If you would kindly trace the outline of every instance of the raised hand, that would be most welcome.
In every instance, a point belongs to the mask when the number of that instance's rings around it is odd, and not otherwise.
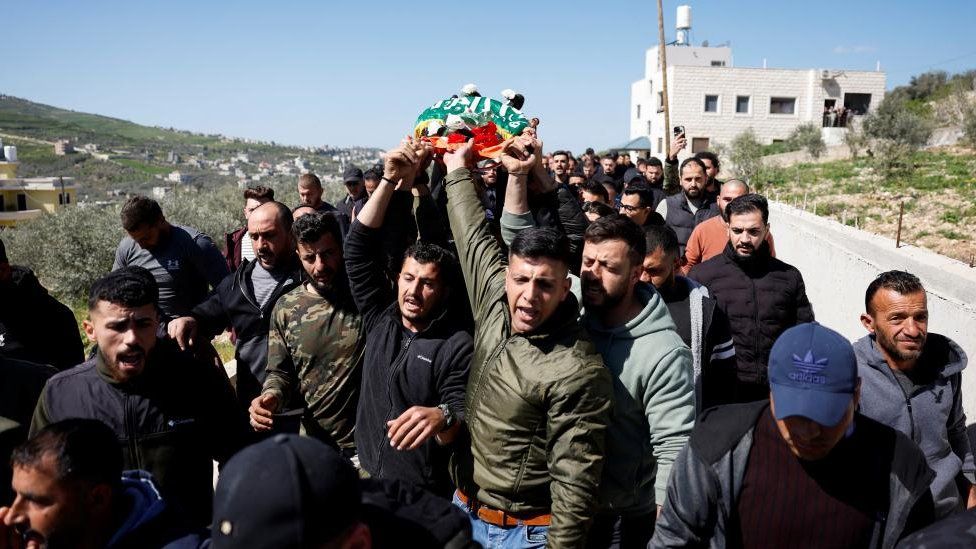
[[[449,150],[444,153],[444,161],[446,170],[448,174],[459,168],[469,168],[473,160],[473,140],[469,140],[454,152]]]
[[[500,160],[510,175],[521,176],[527,176],[536,163],[538,152],[532,150],[532,145],[535,138],[525,135],[512,137],[504,143]]]

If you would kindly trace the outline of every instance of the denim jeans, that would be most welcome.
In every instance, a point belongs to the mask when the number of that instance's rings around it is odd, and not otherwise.
[[[476,512],[470,510],[455,494],[453,498],[453,503],[467,513],[471,523],[473,539],[482,545],[486,549],[544,549],[546,546],[548,530],[548,526],[533,526],[519,525],[505,528],[484,522],[478,517]]]

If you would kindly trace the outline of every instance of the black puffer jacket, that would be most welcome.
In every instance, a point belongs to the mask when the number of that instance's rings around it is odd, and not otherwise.
[[[814,313],[806,294],[802,276],[798,269],[770,256],[767,243],[763,243],[751,258],[740,258],[729,243],[723,253],[695,266],[687,276],[707,287],[729,320],[735,346],[737,377],[742,382],[759,384],[768,383],[767,365],[772,345],[782,332],[797,324],[814,321]]]

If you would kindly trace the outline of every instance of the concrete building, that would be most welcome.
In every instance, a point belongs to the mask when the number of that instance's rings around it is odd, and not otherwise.
[[[77,186],[72,178],[41,177],[37,178],[17,178],[17,161],[0,161],[0,227],[14,227],[17,223],[38,217],[43,213],[54,213],[58,208],[77,203]],[[16,160],[16,147],[6,147],[4,158]]]
[[[822,132],[829,145],[841,142],[846,129],[841,124],[856,123],[857,117],[877,107],[885,94],[886,73],[879,71],[857,71],[819,68],[801,69],[748,68],[734,66],[732,50],[729,46],[691,46],[686,37],[691,27],[690,6],[678,6],[677,41],[666,46],[668,98],[671,128],[664,128],[662,76],[658,46],[646,50],[644,77],[631,85],[630,138],[649,137],[653,155],[664,157],[664,132],[673,132],[673,126],[683,126],[688,140],[687,154],[714,148],[717,143],[726,144],[743,131],[752,128],[762,143],[785,140],[797,126],[808,122],[823,126]],[[828,121],[824,110],[846,108],[848,114]]]
[[[55,142],[54,146],[55,154],[58,156],[64,156],[75,152],[74,146],[70,140],[64,139],[60,139]]]
[[[166,179],[171,182],[175,183],[184,184],[189,183],[191,179],[191,176],[184,174],[177,170],[169,173]]]

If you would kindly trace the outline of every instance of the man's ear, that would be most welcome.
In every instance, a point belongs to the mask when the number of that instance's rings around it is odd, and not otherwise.
[[[100,515],[111,515],[112,511],[112,500],[113,492],[112,487],[108,484],[100,483],[93,486],[88,493],[87,502],[89,510],[95,514]]]
[[[89,318],[86,318],[83,322],[83,328],[86,335],[90,342],[97,343],[95,336],[94,329],[94,324],[89,315]]]
[[[873,334],[875,333],[874,320],[872,316],[865,312],[860,315],[860,320],[862,324],[869,333]]]

